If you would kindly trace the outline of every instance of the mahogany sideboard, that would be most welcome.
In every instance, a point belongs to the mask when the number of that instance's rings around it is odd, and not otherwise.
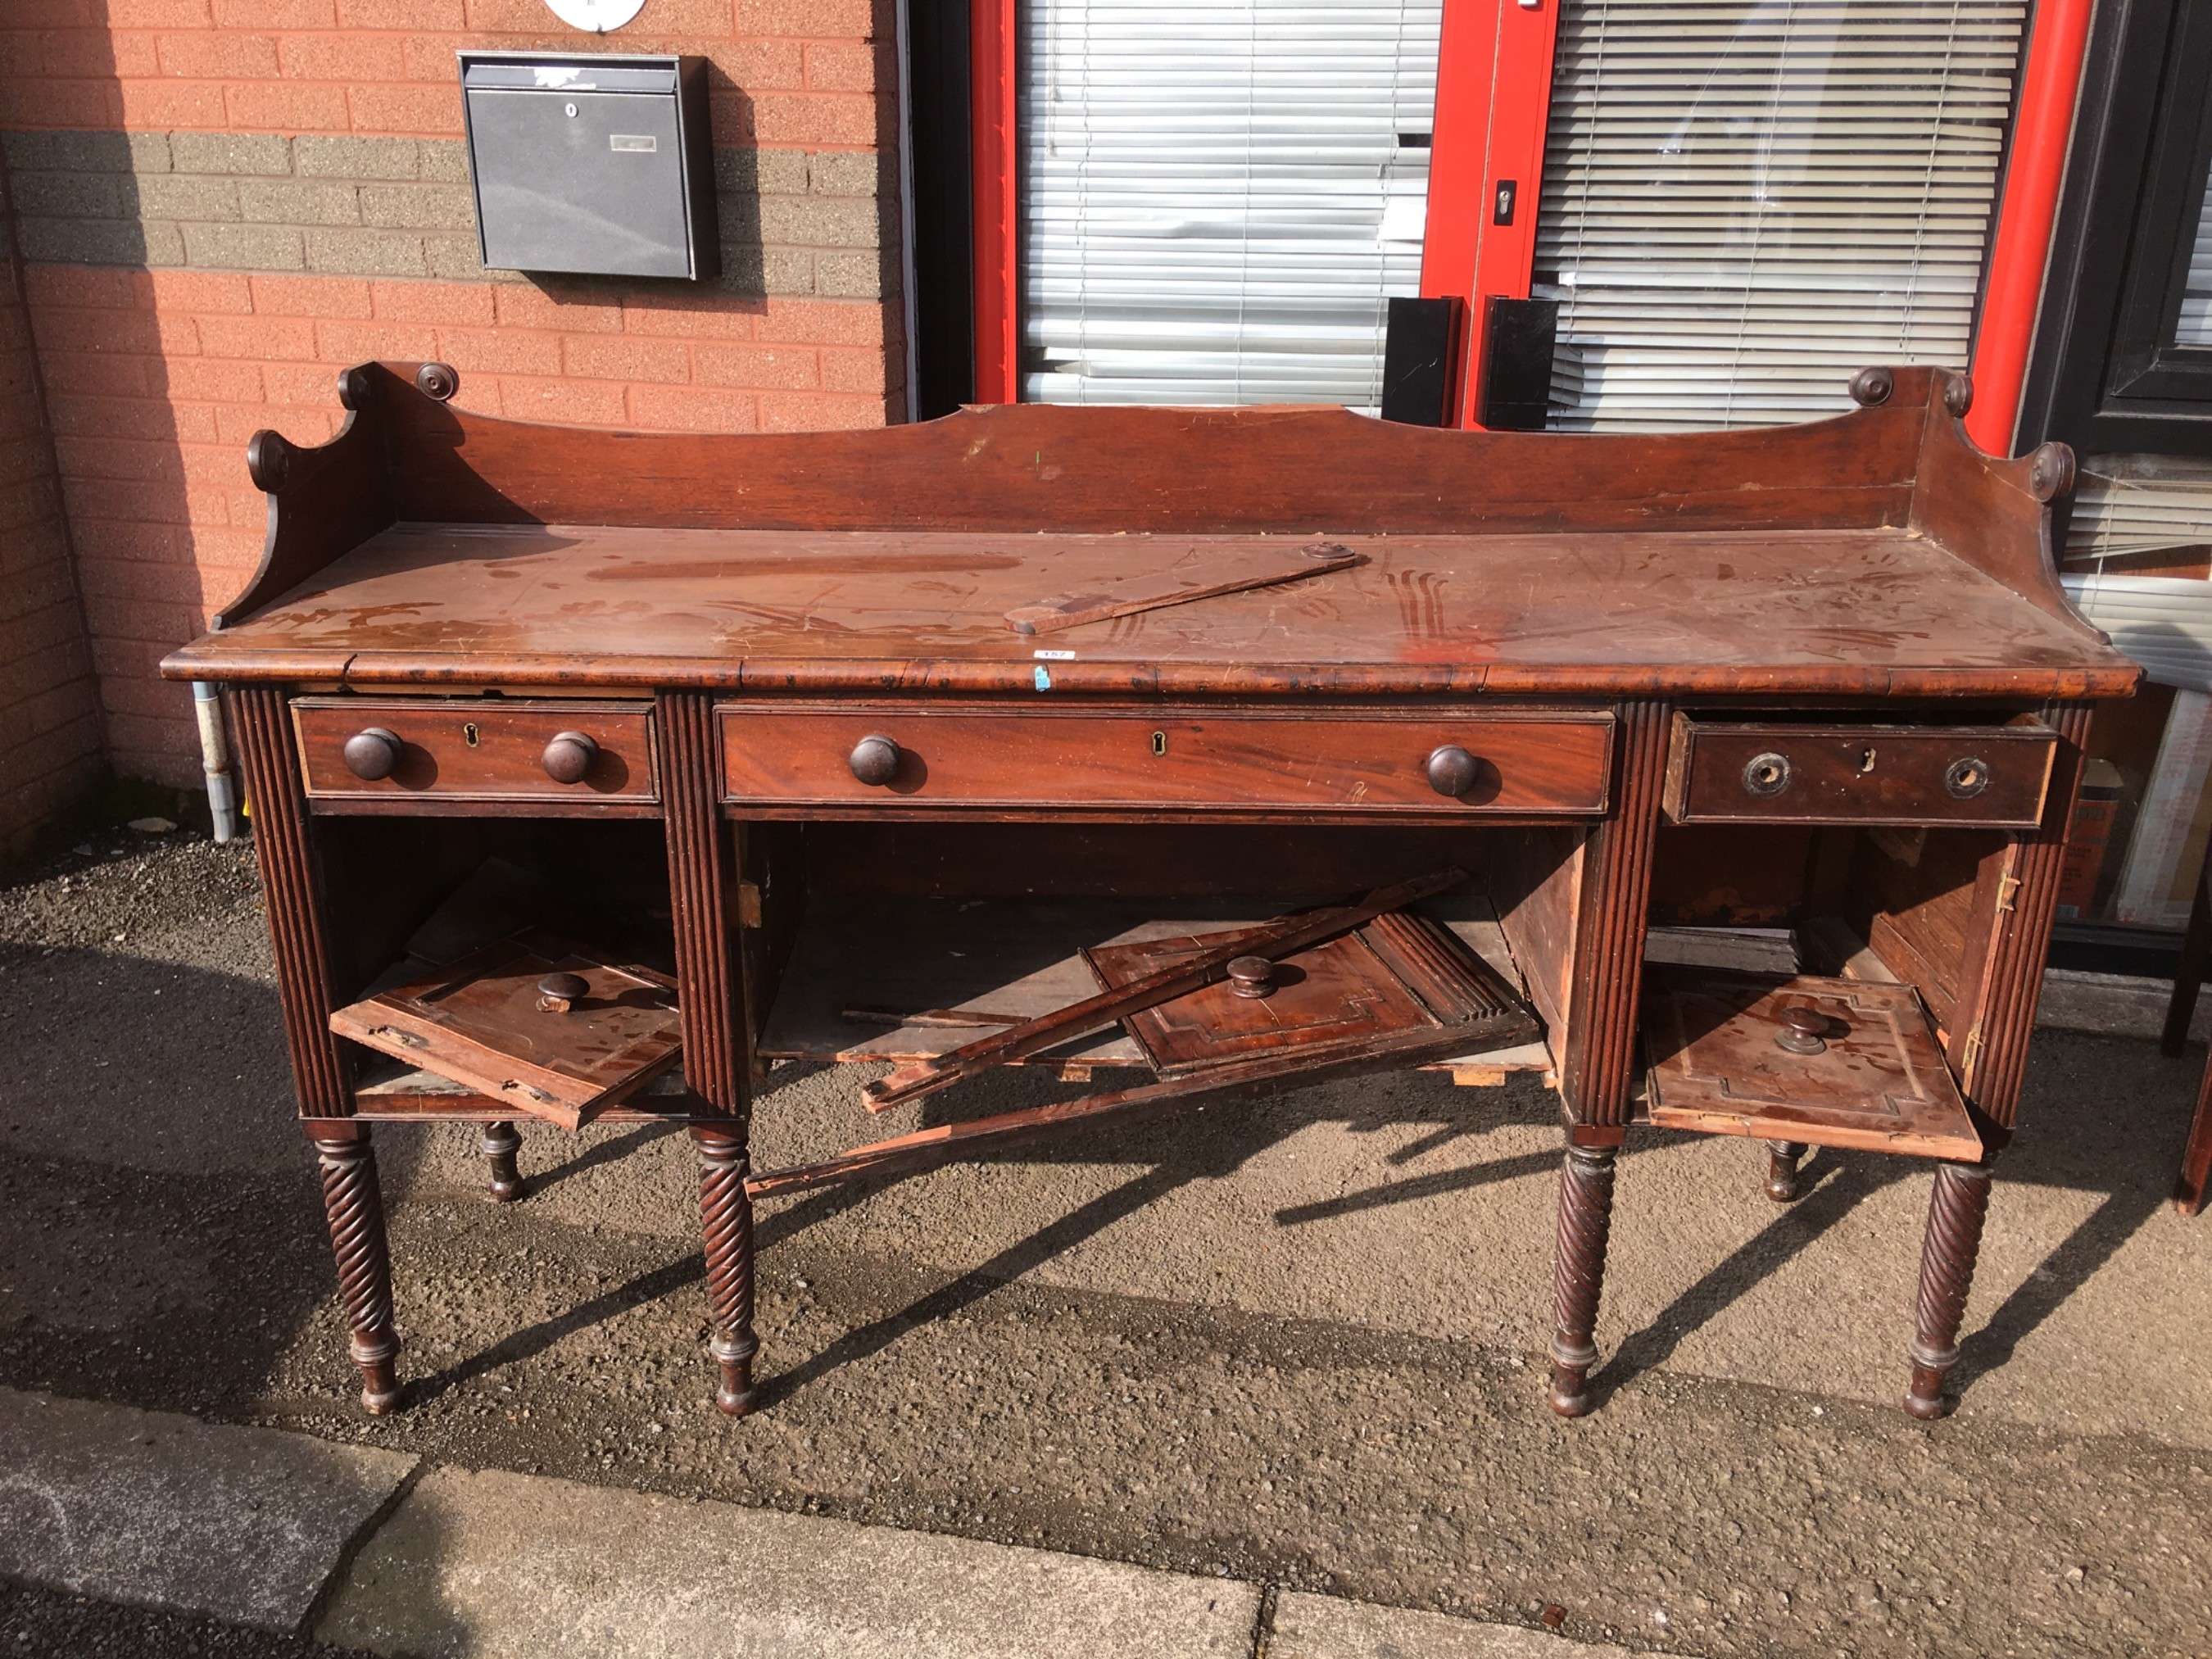
[[[1933,1161],[1906,1407],[1941,1413],[1997,1155],[2013,1133],[2067,827],[2094,703],[2131,693],[2139,672],[2069,607],[2053,574],[2050,505],[2073,480],[2063,446],[2006,462],[1969,445],[1965,377],[1921,368],[1861,372],[1850,414],[1787,428],[1668,436],[1494,434],[1394,427],[1332,409],[985,408],[879,431],[662,436],[529,425],[459,410],[447,365],[372,362],[341,376],[344,428],[318,448],[258,434],[248,465],[270,505],[266,556],[247,588],[164,672],[227,686],[252,809],[302,1125],[316,1148],[343,1300],[371,1412],[399,1401],[392,1290],[370,1131],[380,1121],[481,1121],[496,1196],[514,1194],[517,1101],[406,1068],[332,1030],[332,1017],[407,960],[410,938],[489,860],[534,883],[554,922],[664,968],[680,1019],[681,1067],[604,1114],[682,1121],[696,1146],[719,1403],[734,1414],[753,1406],[753,1198],[819,1177],[751,1170],[751,1102],[770,1059],[927,1056],[973,1039],[975,1011],[1044,1012],[1058,963],[1146,913],[1255,916],[1449,867],[1468,876],[1454,924],[1541,1017],[1541,1042],[1444,1061],[1462,1081],[1533,1066],[1555,1081],[1564,1123],[1549,1402],[1584,1412],[1619,1148],[1640,1123],[1764,1140],[1770,1194],[1787,1200],[1808,1146],[1869,1147]],[[1652,923],[1785,938],[1779,965],[1645,968]],[[1289,580],[1115,616],[1114,598],[1281,562],[1309,549],[1326,565]],[[1138,1059],[1112,1032],[1056,1060],[1071,1077]],[[975,1154],[955,1119],[887,1146]],[[837,1027],[872,997],[893,1000],[890,1030]]]

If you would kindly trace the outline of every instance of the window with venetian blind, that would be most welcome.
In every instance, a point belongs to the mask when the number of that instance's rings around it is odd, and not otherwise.
[[[2185,347],[2212,347],[2212,182],[2208,182],[2197,213],[2179,313],[2175,332],[2175,344]]]
[[[1019,16],[1023,400],[1062,403],[1231,404],[1320,401],[1371,409],[1379,400],[1387,297],[1418,293],[1442,0],[1024,0]]]
[[[1552,426],[1571,429],[1665,429],[1789,423],[1846,408],[1849,375],[1869,363],[1965,365],[2028,9],[2022,0],[1562,0],[1536,254],[1536,294],[1560,301]]]

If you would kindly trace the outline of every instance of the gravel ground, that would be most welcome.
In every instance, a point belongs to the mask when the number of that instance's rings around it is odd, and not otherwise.
[[[0,1581],[0,1656],[22,1656],[24,1659],[371,1659],[360,1650],[228,1625],[207,1619],[118,1605]]]
[[[2160,1208],[2164,1140],[2139,1158],[2098,1117],[2050,1138],[2001,1204],[1969,1328],[1967,1408],[1931,1431],[1894,1409],[1923,1187],[1897,1160],[1820,1157],[1814,1194],[1786,1212],[1765,1206],[1744,1149],[1659,1137],[1626,1166],[1598,1414],[1565,1425],[1537,1402],[1553,1109],[1537,1088],[1310,1090],[1255,1109],[772,1206],[763,1213],[760,1322],[768,1407],[740,1425],[711,1411],[684,1140],[655,1127],[525,1134],[528,1202],[487,1206],[465,1132],[380,1131],[410,1400],[403,1414],[374,1423],[356,1413],[310,1160],[294,1126],[251,854],[189,838],[107,833],[0,896],[0,1383],[282,1425],[427,1457],[988,1538],[1525,1623],[1556,1602],[1572,1636],[1689,1654],[2198,1654],[2212,1626],[2212,1417],[2206,1407],[2207,1234]],[[2039,1085],[2179,1121],[2197,1063],[2160,1063],[2147,1044],[2046,1037]],[[786,1154],[854,1128],[845,1078],[791,1066],[760,1106],[760,1134]],[[0,1601],[0,1632],[58,1631],[53,1651],[100,1651],[96,1608],[20,1592]],[[1001,1099],[1046,1097],[1052,1086],[1016,1076],[994,1085]]]

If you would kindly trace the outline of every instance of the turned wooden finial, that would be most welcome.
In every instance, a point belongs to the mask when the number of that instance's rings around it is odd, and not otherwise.
[[[1856,404],[1863,407],[1874,407],[1887,402],[1894,389],[1893,374],[1887,368],[1873,367],[1862,369],[1853,376],[1849,386],[1850,394]]]
[[[373,394],[374,381],[363,368],[356,366],[341,371],[337,378],[339,400],[343,407],[352,411],[357,411],[366,407]]]
[[[2055,441],[2044,443],[2033,451],[2027,483],[2030,492],[2039,501],[2048,502],[2071,491],[2075,479],[2076,465],[2074,452],[2069,445]]]
[[[248,442],[246,459],[250,476],[256,487],[271,495],[282,490],[289,471],[292,446],[276,432],[264,428],[253,434]]]
[[[1963,372],[1955,372],[1948,377],[1943,396],[1944,407],[1954,417],[1963,419],[1972,409],[1974,390],[1972,376]]]
[[[451,365],[430,361],[419,365],[415,379],[417,388],[423,395],[440,402],[449,401],[458,392],[459,379],[457,372]]]

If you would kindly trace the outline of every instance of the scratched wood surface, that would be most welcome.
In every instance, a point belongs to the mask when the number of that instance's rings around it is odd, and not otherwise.
[[[1299,582],[1061,630],[1043,648],[1008,632],[1003,613],[1036,595],[1188,557],[1197,538],[404,525],[380,532],[253,618],[178,653],[178,671],[214,678],[276,677],[354,684],[708,684],[779,690],[871,687],[1127,691],[1173,684],[1162,671],[1191,669],[1210,687],[1256,689],[1812,691],[2023,696],[2055,684],[2124,691],[2136,672],[2126,660],[1926,540],[1899,529],[1344,537],[1368,562]]]

